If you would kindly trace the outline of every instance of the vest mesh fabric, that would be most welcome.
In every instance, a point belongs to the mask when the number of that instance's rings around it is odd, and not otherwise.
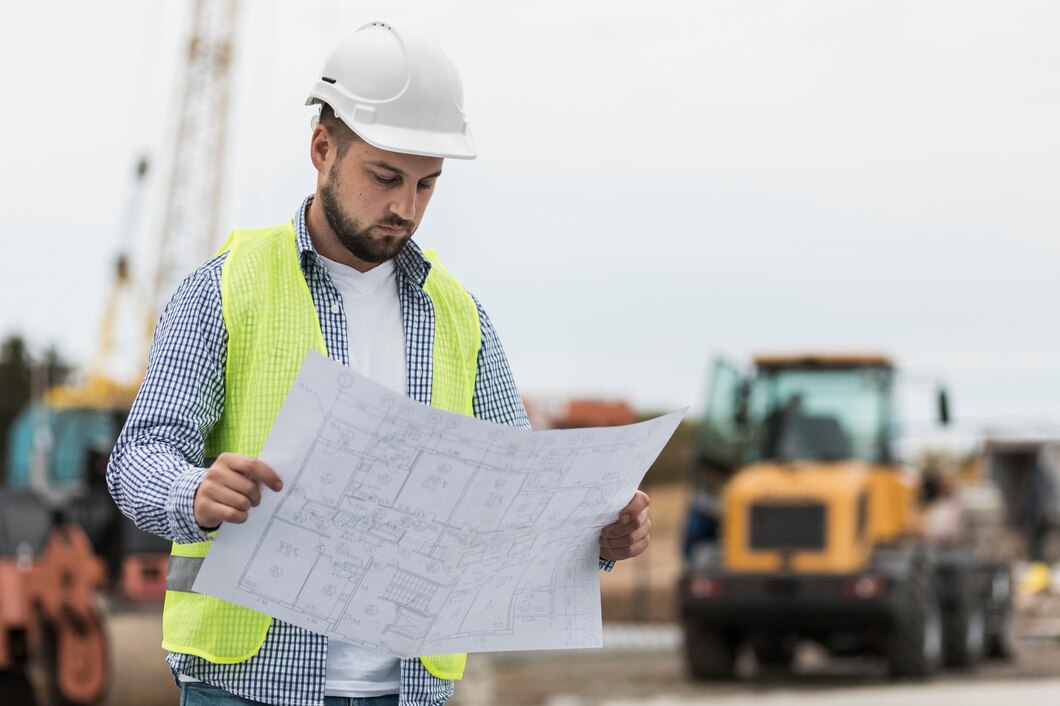
[[[224,415],[207,442],[206,456],[215,456],[225,451],[257,456],[261,449],[308,351],[313,349],[326,356],[326,347],[309,290],[299,266],[294,226],[289,222],[278,228],[234,232],[226,245],[229,251],[222,274],[222,309],[229,338],[226,374],[226,398]]]
[[[434,337],[432,383],[432,406],[469,416],[473,415],[473,396],[477,371],[477,357],[481,342],[481,333],[475,304],[470,295],[440,263],[436,251],[425,249],[424,254],[433,265],[423,285],[434,306],[437,330],[448,330],[452,335]]]

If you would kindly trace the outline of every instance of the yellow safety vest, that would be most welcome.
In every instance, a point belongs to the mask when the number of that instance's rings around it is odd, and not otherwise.
[[[309,348],[327,354],[315,306],[300,266],[294,226],[289,222],[275,228],[233,231],[222,251],[228,250],[221,277],[222,310],[228,338],[224,413],[206,441],[207,458],[227,451],[257,457]],[[173,544],[163,618],[163,647],[170,651],[196,655],[213,663],[226,664],[246,661],[260,650],[272,619],[267,615],[191,591],[191,583],[212,543]],[[477,307],[467,291],[439,264],[433,251],[425,252],[432,265],[423,286],[435,312],[431,406],[471,416],[481,336]],[[461,679],[467,654],[450,654],[420,657],[428,672],[441,679]]]

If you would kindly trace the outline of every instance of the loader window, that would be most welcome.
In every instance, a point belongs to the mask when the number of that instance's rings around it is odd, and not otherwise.
[[[740,457],[738,418],[737,410],[742,406],[741,395],[742,376],[734,365],[718,357],[712,363],[709,391],[707,398],[707,406],[700,426],[697,450],[698,461],[702,466],[728,473],[739,463]]]
[[[771,460],[786,462],[805,460],[832,461],[854,459],[883,464],[890,460],[890,402],[891,372],[886,369],[857,367],[845,368],[820,368],[783,368],[763,370],[755,381],[751,402],[749,461]]]

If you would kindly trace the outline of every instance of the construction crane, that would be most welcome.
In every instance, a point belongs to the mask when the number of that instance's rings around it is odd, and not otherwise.
[[[159,600],[163,595],[168,543],[139,531],[115,509],[103,482],[106,461],[144,374],[146,354],[123,373],[112,360],[129,348],[118,336],[118,310],[133,307],[133,343],[144,350],[163,302],[182,277],[210,255],[219,236],[232,67],[238,0],[195,0],[186,51],[183,80],[153,280],[139,288],[127,252],[142,196],[147,160],[138,162],[121,255],[117,259],[93,360],[75,384],[51,388],[16,419],[11,430],[8,487],[0,490],[0,692],[4,706],[35,706],[40,703],[27,675],[35,670],[46,675],[46,702],[54,706],[95,706],[104,700],[110,670],[106,646],[105,615],[93,597],[100,588],[126,600]]]

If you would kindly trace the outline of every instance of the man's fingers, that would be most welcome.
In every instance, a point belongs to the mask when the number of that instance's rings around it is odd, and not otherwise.
[[[637,527],[630,533],[615,537],[601,536],[600,541],[601,548],[620,548],[632,546],[650,535],[651,524],[649,519],[644,524]]]
[[[651,520],[649,511],[650,497],[638,489],[631,500],[619,513],[619,520],[603,528],[600,537],[601,557],[608,560],[620,560],[636,557],[644,551],[650,543]]]
[[[233,470],[247,477],[265,484],[274,491],[280,491],[283,486],[282,481],[273,469],[259,459],[253,457],[234,454],[222,454],[216,461],[222,463]]]
[[[278,492],[283,486],[280,478],[267,464],[253,457],[226,453],[220,455],[207,471],[196,492],[194,510],[196,521],[203,527],[215,527],[224,522],[242,523],[246,521],[249,509],[261,504],[260,482]]]
[[[245,512],[249,510],[254,504],[252,500],[244,494],[233,489],[217,485],[211,485],[205,491],[205,495],[204,500]]]
[[[202,501],[201,510],[201,514],[202,519],[197,519],[204,526],[209,527],[215,527],[224,522],[239,524],[246,522],[248,516],[248,512],[207,498]],[[197,518],[199,518],[200,513],[197,513]]]
[[[628,547],[620,548],[601,548],[600,555],[602,559],[615,561],[629,559],[638,556],[646,550],[650,543],[650,536],[645,536],[644,538],[633,544]]]
[[[232,469],[223,466],[210,468],[204,477],[202,485],[208,488],[226,488],[251,498],[260,498],[260,491],[258,482]]]
[[[620,521],[622,521],[623,516],[627,516],[631,518],[646,510],[650,504],[650,498],[644,491],[637,490],[631,500],[627,505],[620,513]]]
[[[611,524],[604,527],[601,532],[601,536],[611,538],[621,537],[629,534],[645,523],[650,523],[649,510],[645,507],[638,515],[625,515],[626,519],[621,519],[617,522]]]

